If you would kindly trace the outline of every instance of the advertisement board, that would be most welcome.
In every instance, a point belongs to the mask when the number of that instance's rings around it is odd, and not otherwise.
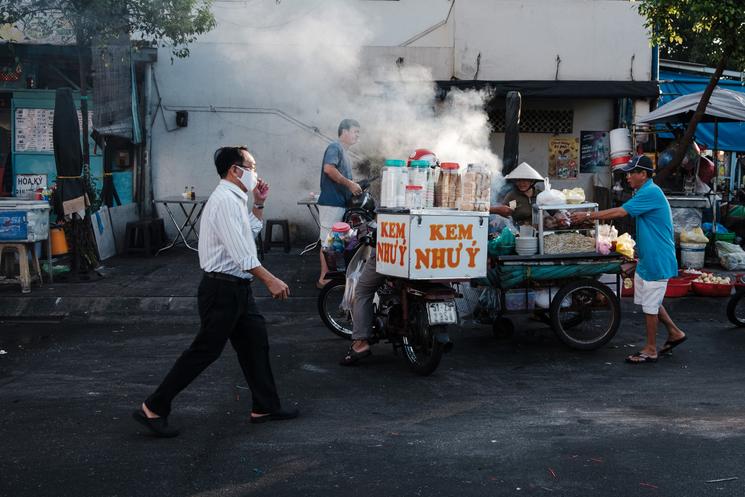
[[[488,215],[477,213],[426,213],[419,213],[390,215],[386,214],[378,214],[377,256],[377,271],[382,274],[412,279],[467,279],[485,276],[487,267]]]

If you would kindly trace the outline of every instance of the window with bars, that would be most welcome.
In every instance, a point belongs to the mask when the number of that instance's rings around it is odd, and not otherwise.
[[[520,133],[539,133],[562,134],[571,134],[573,130],[573,110],[549,110],[523,109],[521,113],[520,128]],[[505,113],[504,109],[495,109],[489,113],[489,118],[493,131],[499,133],[505,132]]]

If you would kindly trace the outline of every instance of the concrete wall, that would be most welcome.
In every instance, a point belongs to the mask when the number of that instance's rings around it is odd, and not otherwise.
[[[471,80],[476,72],[476,57],[481,53],[478,77],[485,80],[554,80],[556,75],[556,56],[560,57],[558,80],[630,80],[632,68],[635,80],[650,80],[651,50],[641,18],[631,2],[614,0],[469,0],[455,2],[455,61],[456,77]]]

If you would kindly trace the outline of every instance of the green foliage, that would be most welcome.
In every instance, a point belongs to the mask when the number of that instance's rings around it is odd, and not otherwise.
[[[724,57],[733,68],[745,69],[745,5],[742,0],[636,0],[640,14],[646,18],[646,26],[650,33],[651,41],[660,45],[663,53],[692,61],[714,66]]]
[[[217,24],[210,10],[212,0],[0,0],[0,24],[15,24],[32,33],[43,35],[69,35],[75,39],[79,46],[89,46],[94,38],[103,40],[115,38],[124,33],[170,47],[177,58],[189,56],[188,44],[194,41],[198,35],[208,32]]]

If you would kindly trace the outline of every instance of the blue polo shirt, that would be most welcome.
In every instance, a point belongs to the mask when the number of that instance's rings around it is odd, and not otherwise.
[[[678,274],[671,209],[662,191],[652,180],[648,179],[637,191],[633,197],[621,206],[631,216],[635,218],[636,224],[636,247],[639,256],[639,260],[636,271],[643,280],[650,281],[668,279]]]
[[[346,207],[348,199],[351,197],[351,193],[346,187],[335,182],[323,171],[323,165],[330,164],[337,168],[344,177],[351,180],[352,176],[351,168],[345,152],[340,142],[336,141],[328,145],[323,157],[320,182],[320,194],[318,200],[319,205],[339,207]]]

